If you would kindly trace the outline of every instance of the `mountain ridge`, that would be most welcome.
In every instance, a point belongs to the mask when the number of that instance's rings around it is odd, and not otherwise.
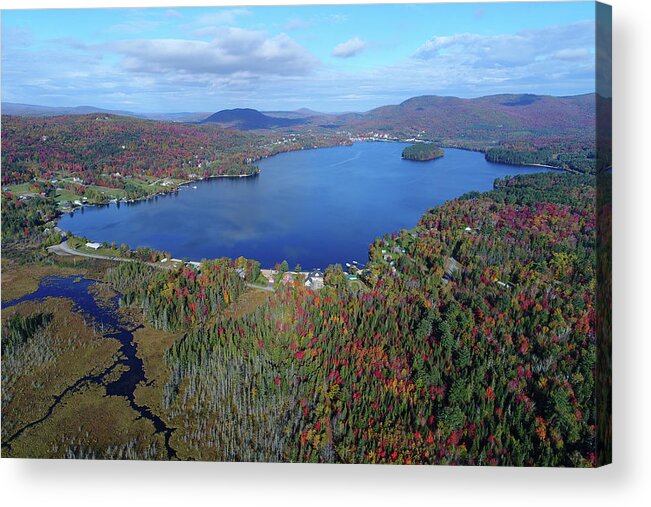
[[[201,121],[201,123],[216,123],[224,126],[237,128],[240,130],[249,130],[264,129],[280,127],[287,127],[302,124],[306,120],[299,118],[293,119],[267,115],[255,109],[247,108],[236,108],[218,111],[207,118]]]

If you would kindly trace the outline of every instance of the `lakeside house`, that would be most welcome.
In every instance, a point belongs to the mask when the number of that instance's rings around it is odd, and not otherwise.
[[[84,245],[88,248],[94,250],[98,250],[101,246],[101,244],[96,242],[88,242]]]
[[[323,273],[319,270],[315,270],[308,273],[304,285],[309,288],[316,290],[318,290],[324,287],[324,277]]]

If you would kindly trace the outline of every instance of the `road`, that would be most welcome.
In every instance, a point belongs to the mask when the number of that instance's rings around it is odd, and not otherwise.
[[[97,254],[83,252],[76,250],[69,245],[67,241],[65,241],[59,244],[51,246],[47,248],[48,252],[60,256],[76,256],[121,262],[135,262],[137,259],[132,259],[108,256]],[[245,282],[245,285],[250,288],[275,293],[273,286],[261,286]],[[170,269],[174,266],[170,264],[164,264],[147,262],[149,265],[158,269]]]
[[[47,248],[48,252],[61,256],[77,256],[123,262],[131,262],[135,259],[130,259],[115,257],[106,256],[102,255],[82,252],[74,249],[65,241],[57,245],[51,246]],[[149,263],[150,265],[155,266],[155,263]],[[162,265],[157,267],[163,267]]]

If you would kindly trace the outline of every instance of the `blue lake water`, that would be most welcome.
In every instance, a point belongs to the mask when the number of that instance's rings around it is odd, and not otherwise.
[[[406,143],[356,143],[352,146],[290,152],[259,161],[261,173],[258,177],[208,180],[184,187],[177,193],[135,203],[84,208],[61,219],[61,228],[95,241],[125,243],[131,247],[146,246],[171,252],[174,257],[198,260],[225,256],[234,258],[241,255],[260,261],[264,268],[286,259],[292,268],[298,262],[305,269],[358,260],[367,261],[368,247],[376,237],[404,228],[413,228],[426,210],[469,191],[490,190],[495,179],[509,175],[542,172],[543,168],[521,167],[487,162],[481,153],[446,148],[444,158],[426,162],[402,161],[401,154]]]

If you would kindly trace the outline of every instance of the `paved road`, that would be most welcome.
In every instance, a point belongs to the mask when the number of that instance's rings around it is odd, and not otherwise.
[[[47,248],[48,252],[61,256],[77,256],[123,262],[131,262],[135,259],[130,259],[106,256],[98,254],[87,253],[79,251],[74,249],[65,241],[57,245],[51,246]],[[150,265],[154,265],[154,263],[149,263]]]
[[[135,259],[121,258],[83,252],[76,250],[69,245],[67,241],[60,243],[60,244],[48,247],[47,249],[50,253],[61,256],[77,256],[122,262],[135,262]],[[260,286],[249,283],[245,283],[246,286],[250,288],[270,292],[274,292],[273,286]],[[159,263],[152,263],[150,262],[146,264],[159,269],[170,269],[174,266],[168,264],[163,265]]]

